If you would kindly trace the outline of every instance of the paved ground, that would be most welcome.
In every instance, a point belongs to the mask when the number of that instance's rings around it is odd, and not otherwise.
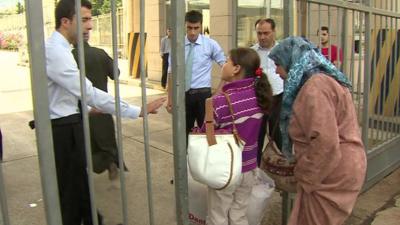
[[[45,221],[40,180],[40,175],[38,171],[38,159],[34,132],[28,128],[27,122],[32,119],[32,112],[29,75],[27,68],[16,66],[19,57],[14,53],[0,51],[0,62],[2,62],[2,71],[0,75],[0,126],[3,133],[4,154],[4,161],[1,165],[4,173],[11,225],[45,225]],[[149,116],[149,127],[150,150],[155,219],[155,225],[175,225],[174,186],[169,183],[173,175],[173,166],[171,116],[162,109],[159,114]],[[122,126],[124,157],[130,172],[125,173],[126,178],[129,224],[142,225],[148,224],[148,214],[146,180],[143,145],[142,120],[124,120]],[[361,195],[357,202],[352,215],[344,225],[400,225],[400,215],[400,169],[393,173],[366,192]],[[121,221],[121,198],[119,181],[110,182],[106,173],[94,176],[97,206],[105,217],[107,225],[113,225]],[[274,191],[262,225],[281,225],[281,198],[278,192]],[[140,104],[140,88],[131,84],[138,83],[130,81],[130,85],[121,85],[121,96],[131,103]],[[148,89],[149,100],[155,95],[164,95],[162,91]],[[121,79],[124,79],[124,71],[122,67]],[[127,63],[122,61],[121,66]]]

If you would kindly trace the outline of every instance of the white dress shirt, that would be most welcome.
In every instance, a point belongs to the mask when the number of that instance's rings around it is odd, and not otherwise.
[[[269,82],[272,88],[272,91],[274,96],[282,93],[283,91],[284,80],[277,74],[276,73],[276,67],[274,61],[268,57],[269,53],[270,53],[272,48],[268,49],[267,48],[263,48],[257,43],[250,48],[254,49],[259,55],[260,59],[261,67],[263,71],[267,76]],[[274,46],[278,45],[277,41]]]
[[[168,36],[164,36],[161,40],[160,49],[160,53],[162,57],[163,55],[164,54],[168,53],[168,55],[171,51],[171,40]]]
[[[72,49],[70,44],[60,32],[54,31],[50,38],[46,42],[46,65],[48,80],[48,90],[49,102],[50,118],[53,119],[64,117],[74,114],[79,113],[78,105],[78,101],[81,97],[80,84],[80,73],[76,63],[71,52]],[[88,105],[96,108],[106,113],[115,114],[115,100],[113,96],[101,90],[94,87],[90,81],[86,77],[86,92]],[[132,106],[122,101],[121,102],[121,117],[137,118],[140,114],[141,108],[136,106]]]
[[[213,62],[214,61],[221,66],[226,62],[226,58],[222,49],[216,41],[201,34],[200,33],[194,45],[194,52],[192,65],[191,88],[196,89],[198,88],[211,87],[211,80],[212,82],[211,74]],[[185,62],[188,57],[191,43],[185,35]],[[171,59],[171,54],[169,57],[169,62],[168,73],[171,73],[171,66],[172,68]]]

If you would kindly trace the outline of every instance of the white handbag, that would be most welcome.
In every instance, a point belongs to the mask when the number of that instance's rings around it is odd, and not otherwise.
[[[204,184],[214,189],[221,190],[230,187],[238,182],[241,174],[242,166],[242,152],[244,144],[239,135],[234,122],[235,120],[231,103],[228,95],[224,93],[228,103],[233,123],[233,128],[232,132],[219,134],[215,134],[214,125],[212,99],[210,98],[206,100],[206,112],[205,119],[206,133],[190,133],[188,140],[188,160],[189,170],[194,180]]]

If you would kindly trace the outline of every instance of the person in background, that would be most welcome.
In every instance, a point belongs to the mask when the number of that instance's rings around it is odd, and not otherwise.
[[[75,1],[67,0],[61,0],[56,3],[55,18],[56,25],[55,30],[47,40],[45,44],[46,66],[48,82],[49,111],[51,122],[55,161],[60,203],[63,225],[92,225],[91,207],[89,190],[84,141],[82,118],[78,104],[81,97],[80,73],[71,51],[71,45],[77,43],[77,24],[81,23],[84,36],[88,34],[92,27],[91,3],[86,0],[81,0],[81,21],[77,21],[75,9]],[[103,91],[94,87],[86,77],[85,85],[87,101],[90,106],[103,112],[115,114],[115,101],[114,97]],[[144,115],[141,107],[130,105],[121,100],[121,116],[134,119]],[[158,108],[165,102],[166,98],[159,98],[145,106],[148,113],[156,113]],[[102,217],[98,214],[99,224],[102,225]]]
[[[257,156],[258,165],[260,165],[263,148],[264,144],[264,140],[267,133],[267,123],[268,125],[268,133],[272,138],[280,149],[281,145],[281,135],[280,130],[275,128],[277,125],[280,109],[280,102],[282,97],[283,89],[283,81],[278,74],[275,73],[276,66],[272,60],[268,56],[274,46],[278,45],[278,43],[275,39],[275,33],[276,25],[274,20],[270,18],[265,19],[260,19],[256,21],[255,26],[255,31],[256,29],[258,43],[257,43],[250,48],[254,49],[258,53],[261,61],[261,67],[265,75],[266,75],[271,86],[274,98],[274,103],[271,107],[269,112],[265,112],[263,119],[262,126],[260,130],[258,142],[259,145],[258,150],[258,158]]]
[[[165,36],[161,39],[160,50],[160,54],[162,58],[162,72],[161,85],[165,90],[167,83],[168,63],[168,61],[169,55],[171,51],[171,30],[172,29],[168,28]]]
[[[248,225],[248,220],[246,214],[250,196],[255,179],[255,170],[257,167],[257,152],[258,146],[257,141],[263,115],[263,111],[267,111],[272,103],[272,91],[266,76],[260,67],[260,58],[254,49],[246,48],[231,49],[227,62],[222,68],[222,73],[221,77],[226,83],[222,88],[222,93],[217,94],[212,97],[214,112],[214,120],[217,128],[229,130],[233,129],[231,113],[229,109],[229,105],[225,94],[229,96],[235,118],[235,125],[240,136],[245,143],[244,149],[242,153],[242,176],[238,184],[232,188],[220,190],[208,188],[208,208],[207,225]],[[205,132],[205,126],[201,129]]]
[[[293,172],[298,183],[296,197],[288,225],[341,225],[351,213],[364,182],[366,171],[366,153],[362,142],[356,113],[350,90],[351,84],[345,75],[341,72],[321,54],[317,48],[306,39],[299,37],[290,37],[281,41],[279,45],[273,48],[269,56],[275,63],[277,67],[276,71],[285,81],[284,93],[282,103],[280,122],[282,133],[282,151],[287,158],[294,158],[297,162]],[[294,149],[294,157],[291,150]]]
[[[94,172],[101,173],[108,169],[109,180],[115,180],[118,176],[118,151],[115,134],[115,128],[113,119],[111,114],[103,113],[93,108],[89,112],[89,116],[91,140],[91,144],[93,167]],[[83,33],[84,43],[84,53],[86,76],[92,83],[95,88],[108,92],[107,82],[108,84],[108,77],[114,80],[113,59],[102,49],[90,46],[89,42],[90,32]],[[71,50],[78,65],[78,50],[76,45],[74,45],[75,49]]]
[[[186,82],[185,86],[186,132],[187,136],[197,122],[198,128],[203,125],[205,113],[205,100],[211,96],[211,76],[212,64],[214,60],[220,67],[225,63],[226,59],[223,51],[219,44],[214,40],[203,35],[201,31],[203,19],[203,15],[197,11],[193,10],[186,13],[185,18],[186,31],[185,44],[185,78]],[[168,96],[167,111],[172,112],[172,80],[171,76],[168,76]],[[171,72],[171,66],[168,71]]]
[[[322,55],[323,55],[337,67],[339,66],[339,59],[341,64],[343,61],[343,53],[341,49],[339,49],[339,54],[340,56],[338,60],[338,48],[335,44],[330,44],[329,37],[329,28],[325,26],[322,26],[320,30],[317,31],[317,36],[319,36],[320,42],[320,47]]]

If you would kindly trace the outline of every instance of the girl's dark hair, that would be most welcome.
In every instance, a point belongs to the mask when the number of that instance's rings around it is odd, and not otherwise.
[[[260,108],[265,111],[269,110],[273,102],[272,94],[272,90],[267,78],[267,76],[263,73],[259,78],[255,74],[256,70],[260,67],[260,59],[258,53],[254,50],[250,48],[237,48],[230,50],[229,54],[232,61],[234,65],[240,65],[243,71],[244,69],[245,78],[256,77],[255,82],[255,87],[257,102]]]

